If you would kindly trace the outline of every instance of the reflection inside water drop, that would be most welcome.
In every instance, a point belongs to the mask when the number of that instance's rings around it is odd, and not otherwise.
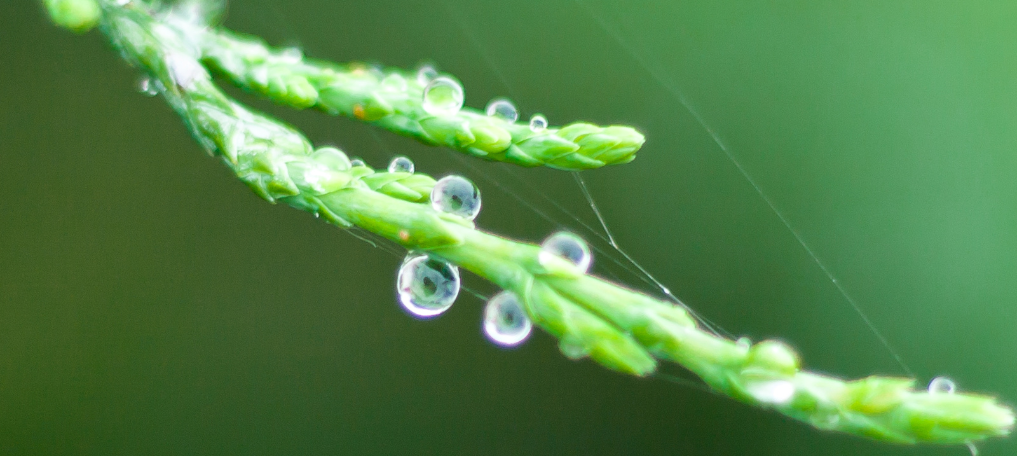
[[[437,116],[445,116],[457,114],[463,106],[464,98],[464,94],[462,86],[454,80],[447,77],[442,76],[434,79],[425,87],[422,97],[422,108],[429,114]]]
[[[592,255],[586,242],[581,238],[575,234],[563,231],[554,234],[545,239],[541,245],[541,249],[538,256],[538,260],[543,264],[550,261],[549,256],[559,257],[572,263],[576,268],[585,274],[589,269],[592,262]]]
[[[408,258],[400,267],[397,278],[397,288],[400,304],[413,315],[422,318],[428,318],[436,316],[448,310],[454,302],[460,289],[460,277],[458,267],[444,261],[430,258],[427,254]]]
[[[512,346],[517,345],[527,339],[532,330],[532,324],[516,295],[512,292],[504,291],[490,299],[485,307],[483,329],[488,338],[497,344],[504,346]]]
[[[452,175],[443,178],[437,181],[431,192],[430,197],[432,207],[438,211],[459,216],[471,220],[475,219],[481,210],[481,198],[478,188],[470,181],[460,176]]]

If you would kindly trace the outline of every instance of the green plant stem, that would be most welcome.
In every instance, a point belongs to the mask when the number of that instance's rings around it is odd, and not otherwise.
[[[176,26],[187,31],[187,35],[201,50],[203,60],[239,86],[267,97],[277,102],[298,108],[315,107],[333,115],[344,115],[432,145],[442,145],[485,159],[512,163],[523,166],[544,166],[567,170],[580,170],[630,162],[644,141],[643,135],[628,126],[599,126],[582,122],[535,132],[530,129],[528,123],[508,122],[467,107],[453,114],[430,115],[423,107],[423,93],[428,80],[396,68],[381,69],[363,64],[344,65],[304,58],[297,49],[272,49],[259,38],[239,35],[227,30],[197,29],[179,21]]]
[[[279,201],[320,216],[341,227],[358,226],[407,247],[453,263],[517,294],[533,322],[558,339],[562,353],[573,359],[588,357],[613,370],[641,377],[653,373],[659,361],[675,362],[691,370],[713,389],[741,401],[774,410],[818,428],[850,433],[888,442],[958,444],[1009,434],[1014,422],[1014,413],[991,397],[961,392],[948,394],[916,390],[912,379],[873,376],[857,380],[844,380],[801,370],[797,354],[784,343],[768,340],[751,345],[722,338],[701,329],[686,310],[582,272],[564,260],[539,257],[539,246],[511,240],[478,230],[469,221],[433,210],[427,201],[434,180],[422,174],[377,172],[365,166],[351,166],[343,152],[329,148],[315,150],[297,130],[247,108],[221,93],[200,63],[202,48],[181,36],[179,27],[167,25],[140,6],[103,2],[101,29],[128,60],[161,85],[164,98],[181,115],[194,137],[211,153],[218,155],[244,183],[269,202]]]

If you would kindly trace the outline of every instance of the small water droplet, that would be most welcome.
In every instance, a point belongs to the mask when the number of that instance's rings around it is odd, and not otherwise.
[[[977,456],[979,455],[979,451],[975,444],[973,442],[969,441],[964,443],[967,447],[969,451],[971,456]]]
[[[302,60],[304,56],[303,52],[300,48],[296,47],[290,47],[283,49],[279,52],[278,57],[281,63],[285,63],[292,64],[298,63]]]
[[[479,191],[471,181],[460,176],[452,175],[438,180],[430,193],[431,206],[437,211],[459,216],[474,221],[481,209],[481,199]]]
[[[166,54],[165,61],[172,78],[175,84],[183,89],[190,89],[198,78],[208,78],[207,71],[193,57],[180,53],[174,53]]]
[[[518,111],[512,102],[503,98],[498,98],[490,101],[486,107],[485,111],[488,116],[500,119],[510,123],[515,122],[518,118]]]
[[[424,64],[418,68],[415,76],[416,80],[421,86],[425,86],[438,76],[438,73],[434,66],[428,64]]]
[[[139,80],[138,85],[138,91],[143,95],[151,97],[156,96],[160,92],[159,85],[158,81],[153,79],[149,77],[144,77]]]
[[[414,171],[414,164],[410,158],[403,156],[397,156],[391,160],[387,168],[389,172],[396,173],[394,172],[413,173]]]
[[[746,390],[759,402],[771,404],[785,404],[793,398],[796,390],[794,384],[786,380],[769,380],[765,381],[757,381],[746,384]]]
[[[953,394],[956,390],[956,385],[954,381],[946,377],[936,377],[928,384],[928,392],[931,394]]]
[[[532,132],[538,133],[543,131],[547,128],[548,124],[547,120],[544,116],[539,114],[536,114],[531,117],[529,124],[529,127]]]
[[[427,85],[423,91],[422,107],[428,113],[432,115],[453,115],[459,112],[463,105],[464,99],[464,94],[462,86],[457,82],[450,78],[442,76],[434,79]]]
[[[559,342],[559,349],[563,355],[572,360],[577,360],[589,355],[589,347],[586,346],[582,340],[573,336],[565,335]]]
[[[405,92],[408,86],[406,79],[401,74],[395,73],[391,73],[383,78],[380,83],[383,90],[394,92]]]
[[[562,258],[574,264],[576,268],[585,274],[589,269],[592,262],[592,256],[589,247],[585,241],[577,235],[562,231],[554,234],[545,239],[541,245],[541,249],[538,256],[538,260],[542,263],[549,261],[548,256],[553,256]]]
[[[414,316],[425,318],[437,316],[451,307],[457,297],[460,287],[460,277],[458,267],[447,262],[431,258],[427,254],[408,258],[399,269],[397,280],[397,288],[401,305]]]
[[[335,171],[346,171],[350,169],[352,164],[348,157],[340,149],[333,147],[321,147],[313,153],[311,157],[316,161]]]
[[[362,159],[358,158],[354,158],[350,160],[350,164],[351,168],[354,167],[366,166],[366,164]]]
[[[488,338],[497,344],[504,346],[515,346],[527,339],[532,330],[532,324],[516,295],[511,292],[505,291],[498,294],[489,300],[485,308],[483,325],[484,331]]]
[[[736,345],[741,349],[747,350],[750,349],[752,344],[751,341],[748,337],[741,337],[736,340]]]

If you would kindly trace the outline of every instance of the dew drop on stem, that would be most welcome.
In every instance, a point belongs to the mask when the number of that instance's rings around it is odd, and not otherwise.
[[[415,168],[412,160],[407,157],[403,156],[397,156],[391,160],[388,166],[387,171],[393,173],[397,172],[408,173],[413,173]]]
[[[397,288],[400,304],[413,315],[419,318],[429,318],[434,317],[448,310],[454,302],[460,289],[460,277],[458,267],[444,261],[432,258],[426,255],[408,257],[399,270],[397,278]]]
[[[484,312],[483,329],[488,338],[496,344],[504,346],[516,346],[527,339],[532,330],[532,324],[517,296],[512,292],[504,291],[491,298],[486,305]]]
[[[529,127],[532,132],[537,133],[544,131],[548,127],[548,122],[544,115],[536,114],[531,117],[529,124]]]
[[[518,118],[518,111],[514,104],[509,100],[502,98],[490,100],[485,110],[487,116],[505,121],[509,123],[515,122]]]
[[[457,114],[463,106],[464,98],[464,94],[462,86],[456,81],[447,77],[442,76],[434,79],[424,88],[422,97],[422,108],[429,114],[437,116],[448,116]]]
[[[481,209],[481,197],[478,189],[470,180],[456,175],[451,175],[438,180],[432,190],[430,196],[431,206],[437,211],[454,215],[470,220],[475,220]]]
[[[581,238],[575,234],[563,231],[554,234],[545,239],[541,245],[541,249],[538,256],[538,261],[544,263],[551,261],[549,257],[559,257],[571,263],[584,274],[589,270],[592,262],[592,255],[588,244]]]

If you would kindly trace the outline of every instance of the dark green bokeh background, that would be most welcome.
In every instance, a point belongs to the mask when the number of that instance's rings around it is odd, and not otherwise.
[[[425,323],[408,318],[394,302],[393,279],[400,259],[294,210],[265,204],[202,153],[164,102],[135,93],[136,73],[124,65],[96,32],[78,37],[48,25],[36,1],[0,2],[0,454],[404,454],[961,455],[964,448],[899,447],[818,431],[708,393],[656,379],[633,379],[562,358],[544,333],[517,350],[495,349],[479,332],[481,301],[467,295],[443,317]],[[737,335],[784,338],[800,349],[809,368],[843,375],[900,374],[902,369],[679,98],[684,96],[923,381],[941,373],[955,378],[961,388],[996,393],[1012,404],[1017,398],[1017,284],[1017,136],[1017,9],[1011,2],[766,2],[608,1],[424,2],[232,1],[227,25],[328,59],[377,61],[409,68],[428,58],[465,81],[468,105],[481,107],[494,95],[514,98],[525,115],[542,111],[555,125],[576,119],[636,125],[649,136],[635,163],[583,174],[621,246],[700,312]],[[454,154],[313,112],[294,113],[245,96],[246,100],[295,124],[317,144],[336,144],[380,167],[396,152],[411,155],[424,173],[463,173],[478,182],[486,199],[480,226],[534,242],[556,229],[595,223],[571,175],[462,161]],[[1017,444],[1006,438],[982,446],[983,454],[1014,454]],[[600,254],[598,271],[641,285]],[[578,215],[579,221],[559,213],[541,193]],[[513,194],[551,216],[550,222],[515,200]],[[502,192],[487,179],[497,179],[513,193]],[[474,276],[467,284],[489,292]]]

